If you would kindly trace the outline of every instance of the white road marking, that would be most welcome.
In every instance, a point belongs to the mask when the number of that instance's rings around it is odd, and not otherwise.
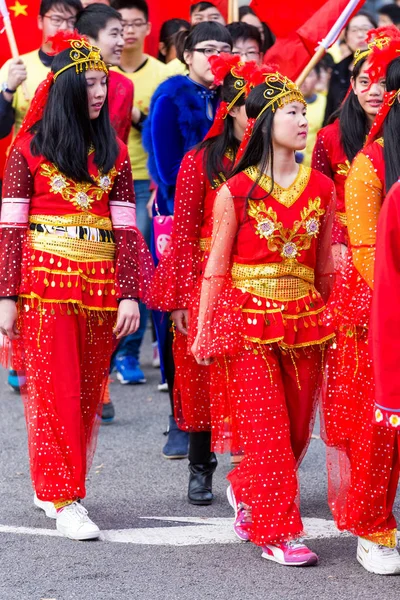
[[[101,533],[101,540],[107,542],[126,543],[140,545],[182,546],[241,543],[232,531],[232,518],[161,517],[142,517],[143,520],[155,520],[171,523],[184,523],[188,525],[138,528],[118,530],[106,530]],[[307,539],[331,538],[350,535],[338,531],[332,521],[318,518],[305,518],[304,523]],[[0,525],[0,533],[56,537],[63,537],[56,529],[43,529]]]

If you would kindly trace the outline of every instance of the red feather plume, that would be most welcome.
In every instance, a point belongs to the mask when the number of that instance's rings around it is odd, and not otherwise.
[[[227,53],[221,53],[220,55],[212,56],[210,57],[209,62],[211,66],[211,70],[214,76],[214,82],[216,86],[222,85],[225,78],[232,69],[237,67],[240,63],[241,59],[239,55],[234,55]]]
[[[367,40],[370,51],[368,58],[369,67],[367,71],[372,83],[374,83],[385,77],[387,68],[391,61],[400,57],[400,32],[396,26],[392,25],[371,30],[367,36]]]
[[[71,40],[83,40],[90,43],[88,38],[84,35],[80,34],[77,30],[69,31],[59,30],[56,34],[48,39],[52,47],[52,51],[48,53],[53,56],[63,51],[71,48]]]

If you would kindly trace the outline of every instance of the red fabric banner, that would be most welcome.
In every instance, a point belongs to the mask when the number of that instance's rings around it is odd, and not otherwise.
[[[275,64],[283,74],[295,80],[300,74],[314,54],[319,43],[325,38],[348,4],[350,0],[325,0],[319,10],[294,30],[287,30],[285,37],[278,37],[273,47],[267,52],[264,59],[266,63]],[[296,10],[295,5],[299,6],[297,0],[288,0],[281,8],[281,22],[285,21],[283,14],[290,14]],[[364,5],[365,0],[360,0],[349,19]],[[316,5],[316,0],[311,0]]]
[[[299,28],[317,11],[325,4],[326,0],[308,0],[300,5],[298,1],[288,0],[282,3],[276,2],[267,2],[264,0],[252,0],[249,5],[256,13],[261,20],[267,24],[277,38],[285,38],[292,32]]]
[[[37,26],[37,20],[39,12],[40,0],[6,0],[18,48],[20,54],[26,53],[40,47],[41,41],[41,33]],[[0,66],[2,66],[7,60],[11,58],[11,53],[7,38],[4,30],[0,36]],[[0,141],[0,178],[3,172],[6,151],[10,144],[11,136]],[[0,15],[0,29],[2,29],[2,18]]]

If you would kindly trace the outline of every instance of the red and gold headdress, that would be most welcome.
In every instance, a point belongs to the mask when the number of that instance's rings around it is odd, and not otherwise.
[[[253,61],[242,63],[239,56],[226,53],[222,53],[218,56],[214,56],[210,58],[211,69],[214,75],[214,84],[217,86],[222,85],[226,77],[231,74],[234,79],[234,88],[238,91],[236,95],[230,103],[222,101],[219,106],[213,124],[205,138],[208,139],[220,135],[224,127],[224,121],[227,117],[229,113],[243,95],[247,97],[253,87],[263,81],[262,69]]]
[[[90,70],[88,69],[102,70],[107,74],[108,70],[100,55],[100,51],[97,47],[91,46],[87,38],[76,31],[60,31],[48,40],[52,46],[52,55],[56,55],[63,51],[70,49],[71,63],[56,73],[50,71],[46,78],[39,86],[32,101],[18,133],[14,141],[13,145],[39,121],[42,119],[44,110],[47,102],[50,90],[59,75],[66,70],[70,68],[75,67],[77,73],[83,72],[83,69]]]
[[[267,102],[260,112],[257,118],[249,118],[243,139],[237,153],[235,164],[238,164],[246,149],[252,134],[256,122],[270,107],[273,112],[292,102],[300,102],[307,106],[304,96],[297,85],[288,78],[282,75],[278,72],[271,72],[271,68],[264,64],[262,81],[258,82],[266,84],[266,89],[263,94]],[[275,85],[278,83],[282,85]]]
[[[382,27],[370,31],[367,37],[370,52],[368,56],[369,67],[367,71],[372,85],[380,80],[385,78],[388,65],[395,59],[400,57],[400,31],[393,25]],[[374,122],[367,138],[366,145],[371,143],[380,135],[385,120],[391,108],[397,99],[400,93],[400,89],[390,91],[385,93],[383,102],[375,118]]]

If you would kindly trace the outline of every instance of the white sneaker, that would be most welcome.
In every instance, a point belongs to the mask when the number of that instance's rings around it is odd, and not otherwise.
[[[357,557],[358,561],[368,572],[383,575],[393,575],[400,574],[400,556],[397,548],[390,548],[372,542],[360,537],[358,538]]]
[[[55,507],[53,503],[49,501],[43,501],[38,498],[36,494],[34,496],[34,505],[38,508],[44,511],[47,517],[52,519],[56,519],[57,517],[57,512]]]
[[[75,502],[65,507],[62,511],[57,513],[56,527],[58,531],[68,538],[75,540],[84,540],[95,539],[100,536],[100,530],[96,524],[92,522],[88,516],[88,512],[82,505],[77,502]]]

